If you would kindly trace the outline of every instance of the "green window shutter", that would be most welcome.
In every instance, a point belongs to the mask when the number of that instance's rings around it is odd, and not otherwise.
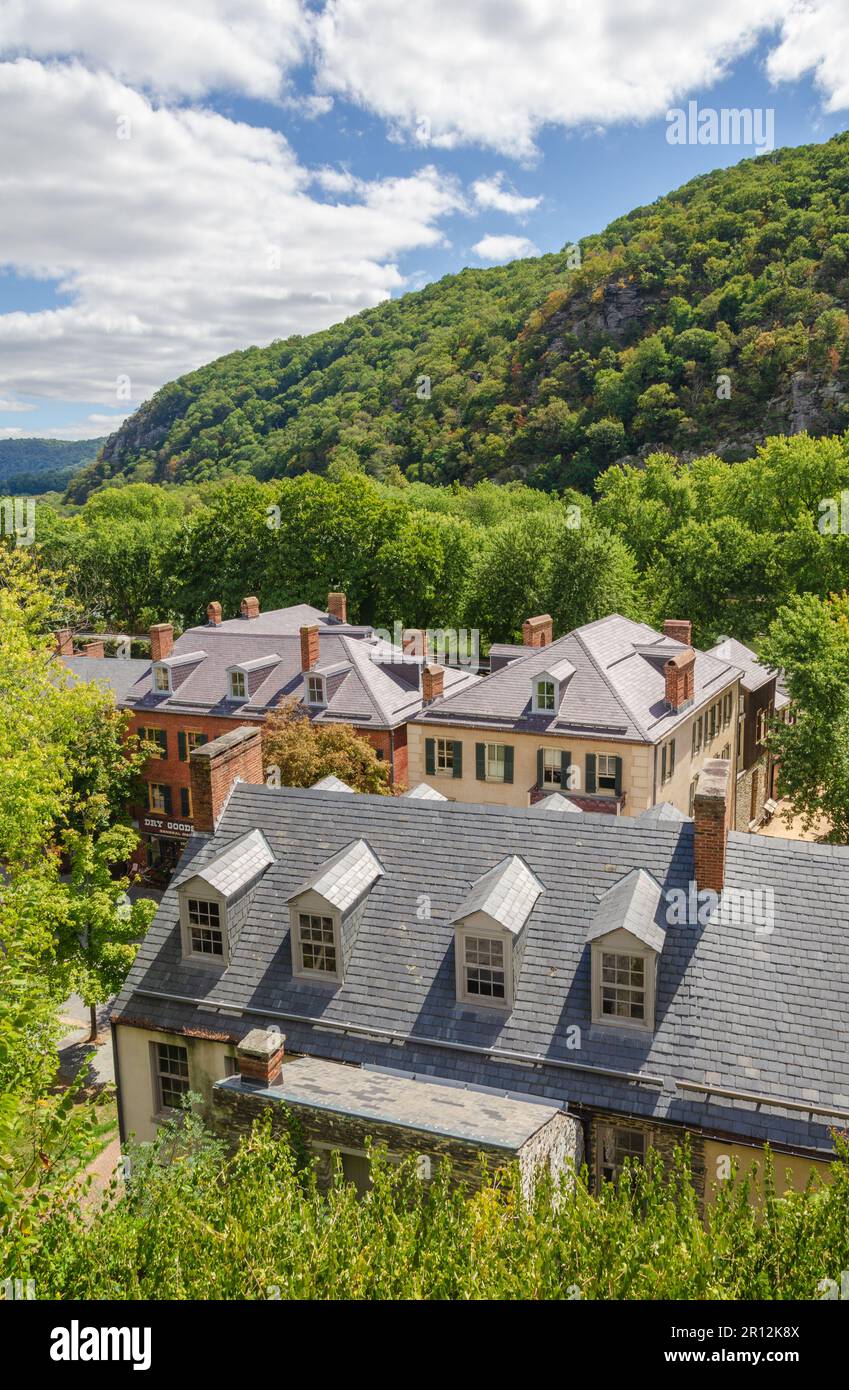
[[[188,817],[190,813],[189,804],[189,790],[185,787],[180,787],[180,797],[181,815]]]
[[[566,792],[570,790],[570,776],[572,761],[571,756],[571,752],[561,752],[561,791]]]
[[[544,784],[544,750],[539,747],[537,754],[537,783],[540,788],[542,788]]]
[[[591,794],[596,792],[596,756],[593,752],[586,755],[586,766],[585,779],[586,791]]]
[[[462,777],[462,754],[463,746],[461,741],[455,740],[453,743],[453,777],[458,778]]]
[[[187,761],[187,741],[185,731],[178,731],[178,752],[179,760],[183,761]]]
[[[666,745],[664,744],[661,750],[661,784],[665,783],[666,779],[667,751]]]
[[[514,761],[514,748],[510,745],[505,745],[504,764],[504,779],[505,783],[513,783]]]
[[[476,754],[476,776],[477,780],[485,780],[486,776],[486,746],[483,742],[475,744]]]
[[[201,746],[205,744],[209,741],[209,737],[206,733],[202,733],[198,735],[197,744],[196,746]]]
[[[616,757],[615,762],[615,791],[617,796],[620,796],[622,791],[622,761],[621,757]]]
[[[426,774],[431,775],[435,774],[435,738],[426,738],[425,743],[425,766]]]
[[[165,809],[165,813],[170,815],[172,812],[172,794],[170,786],[163,786]]]
[[[167,732],[164,730],[157,730],[156,739],[161,749],[163,758],[167,759],[168,755],[168,745]]]

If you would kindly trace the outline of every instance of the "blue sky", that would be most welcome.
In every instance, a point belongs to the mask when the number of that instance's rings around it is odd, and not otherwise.
[[[792,4],[716,0],[708,16],[685,15],[669,0],[644,0],[640,21],[618,0],[598,0],[607,24],[581,20],[558,0],[527,0],[522,16],[499,0],[468,0],[461,15],[447,0],[420,0],[412,37],[389,0],[334,0],[307,6],[296,0],[192,0],[180,8],[149,0],[143,30],[99,0],[62,6],[61,0],[12,0],[0,21],[0,171],[3,182],[0,293],[0,438],[44,433],[81,438],[107,433],[160,384],[227,351],[326,326],[370,304],[458,270],[559,248],[699,174],[755,153],[741,146],[669,144],[665,111],[694,99],[703,107],[773,109],[776,147],[823,140],[846,127],[849,20],[836,0],[810,0],[802,16]]]

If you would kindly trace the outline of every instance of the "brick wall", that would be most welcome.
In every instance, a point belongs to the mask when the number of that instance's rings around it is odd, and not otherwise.
[[[180,789],[190,790],[191,780],[188,753],[184,762],[179,757],[179,733],[190,731],[206,735],[209,741],[251,722],[243,719],[150,712],[142,714],[132,712],[129,732],[138,733],[141,728],[158,728],[164,730],[167,738],[167,758],[150,758],[144,770],[144,780],[149,783],[159,783],[171,787],[172,803],[171,819],[193,819],[193,815],[185,816],[182,811]],[[148,813],[147,805],[142,808],[132,808],[137,812]]]

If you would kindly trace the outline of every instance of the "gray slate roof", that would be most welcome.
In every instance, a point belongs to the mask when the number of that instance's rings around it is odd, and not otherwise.
[[[581,808],[574,803],[570,798],[559,792],[555,792],[548,795],[535,802],[529,809],[536,814],[573,814],[581,814]]]
[[[579,628],[542,648],[526,649],[527,654],[455,694],[449,693],[419,714],[418,722],[458,724],[503,731],[510,729],[567,737],[573,735],[657,744],[691,715],[691,709],[671,713],[666,705],[663,663],[670,653],[687,649],[645,625],[614,614]],[[717,698],[739,675],[734,663],[697,650],[694,674],[695,705]],[[532,713],[532,679],[565,661],[571,662],[576,672],[561,685],[561,709],[549,714]],[[645,654],[650,647],[657,647],[657,659]]]
[[[644,810],[637,815],[636,820],[643,824],[680,823],[689,819],[679,809],[669,802],[661,802]]]
[[[829,1119],[715,1096],[710,1101],[676,1087],[677,1080],[849,1109],[849,848],[731,833],[725,867],[729,889],[774,895],[772,930],[755,931],[749,922],[712,915],[705,925],[668,924],[658,968],[656,1029],[651,1035],[591,1024],[589,926],[602,895],[634,869],[646,869],[664,889],[688,892],[694,873],[692,822],[645,824],[628,817],[537,815],[523,809],[364,795],[354,796],[236,784],[215,838],[192,837],[179,872],[197,871],[243,833],[261,827],[276,857],[256,888],[233,958],[223,973],[181,963],[178,903],[173,885],[166,892],[116,1006],[116,1019],[156,1028],[238,1038],[256,1027],[278,1023],[291,1051],[436,1076],[705,1128],[713,1132],[826,1149],[829,1145]],[[473,883],[514,853],[520,855],[544,887],[525,926],[523,958],[511,1013],[456,1002],[453,922]],[[385,870],[369,892],[343,985],[333,989],[293,978],[287,899],[331,857],[362,836]],[[580,1048],[569,1046],[571,1026],[580,1029]],[[635,1084],[637,1072],[661,1084]]]
[[[354,794],[354,789],[342,780],[334,775],[327,775],[312,785],[311,790],[316,791],[328,791]]]
[[[543,891],[543,886],[520,857],[514,855],[504,860],[474,882],[469,893],[457,911],[454,921],[460,921],[477,913],[483,913],[516,936],[522,930],[538,898]]]
[[[441,1083],[432,1079],[353,1067],[309,1057],[285,1061],[279,1081],[269,1088],[251,1087],[251,1095],[267,1095],[285,1103],[320,1109],[486,1145],[514,1153],[561,1109],[508,1096]],[[224,1089],[241,1089],[241,1078],[233,1077],[221,1083]]]
[[[307,880],[289,896],[295,898],[308,891],[314,891],[343,913],[366,894],[383,872],[381,864],[364,840],[357,839],[323,862]]]
[[[776,671],[759,662],[755,652],[739,641],[730,637],[723,637],[714,646],[709,649],[709,653],[721,660],[730,662],[742,671],[741,685],[747,692],[753,692],[776,677]]]
[[[643,869],[634,869],[604,893],[598,903],[587,932],[587,942],[618,930],[625,930],[657,952],[662,951],[666,934],[663,916],[666,904],[662,900],[661,888],[656,879]]]
[[[436,789],[423,782],[421,782],[411,788],[404,794],[407,798],[438,801],[444,801],[448,799]]]
[[[252,620],[234,620],[187,630],[175,643],[169,662],[194,654],[195,664],[173,693],[153,691],[150,662],[72,657],[67,661],[83,675],[90,670],[113,688],[120,703],[144,716],[154,717],[157,712],[201,713],[236,718],[245,722],[260,720],[287,698],[303,696],[303,681],[299,634],[265,632],[262,617]],[[398,727],[423,707],[419,677],[424,659],[411,659],[390,643],[368,634],[368,630],[328,623],[319,629],[320,666],[338,668],[341,674],[328,682],[328,705],[307,711],[316,722],[349,722],[359,726],[382,729]],[[260,662],[272,656],[278,657],[248,702],[231,700],[227,672],[230,667]],[[457,691],[480,680],[474,673],[447,667],[444,676],[444,690]],[[128,680],[126,672],[118,668],[132,665],[134,680]]]
[[[83,656],[61,658],[63,664],[77,678],[84,681],[100,684],[106,689],[113,691],[117,703],[124,703],[128,694],[145,674],[150,679],[151,664],[149,660],[130,658],[98,658]]]
[[[232,899],[260,877],[274,860],[274,856],[262,831],[255,828],[226,845],[215,857],[198,870],[190,869],[176,879],[179,884],[193,878],[201,879],[228,899]]]

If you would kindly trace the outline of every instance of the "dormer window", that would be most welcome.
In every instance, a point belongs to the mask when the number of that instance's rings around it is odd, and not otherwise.
[[[656,880],[643,869],[633,870],[604,893],[599,901],[587,933],[591,951],[592,1002],[591,1009],[593,1023],[650,1031],[654,1030],[657,966],[665,940],[665,927],[658,919],[662,891]]]
[[[536,691],[536,707],[539,712],[553,712],[555,709],[555,682],[548,680],[542,680],[537,682]]]
[[[507,978],[504,942],[499,938],[484,936],[475,936],[468,934],[462,938],[464,996],[471,1000],[503,1001],[507,996]]]
[[[307,683],[307,688],[308,704],[315,706],[323,706],[326,704],[325,683],[324,678],[313,674],[308,676]]]
[[[252,830],[228,843],[208,862],[197,868],[190,867],[176,884],[180,913],[182,956],[183,962],[221,970],[230,963],[254,890],[275,858],[261,830]]]
[[[503,860],[474,883],[454,919],[457,999],[461,1003],[513,1009],[526,936],[526,925],[543,886],[522,858],[513,856]]]
[[[360,839],[350,843],[320,866],[312,876],[289,900],[293,974],[297,979],[343,984],[369,893],[383,873],[383,868],[365,841]]]
[[[333,917],[308,913],[299,913],[298,936],[301,969],[305,972],[313,972],[335,977],[337,973],[337,955],[335,925]]]
[[[235,670],[230,672],[230,697],[237,700],[246,700],[248,696],[247,687],[247,679],[245,673],[241,671]]]
[[[156,665],[153,670],[154,690],[160,693],[170,693],[171,689],[171,679],[170,672],[167,667]]]
[[[187,903],[190,939],[192,954],[201,956],[224,957],[224,939],[222,927],[220,906],[217,902],[188,898]]]

